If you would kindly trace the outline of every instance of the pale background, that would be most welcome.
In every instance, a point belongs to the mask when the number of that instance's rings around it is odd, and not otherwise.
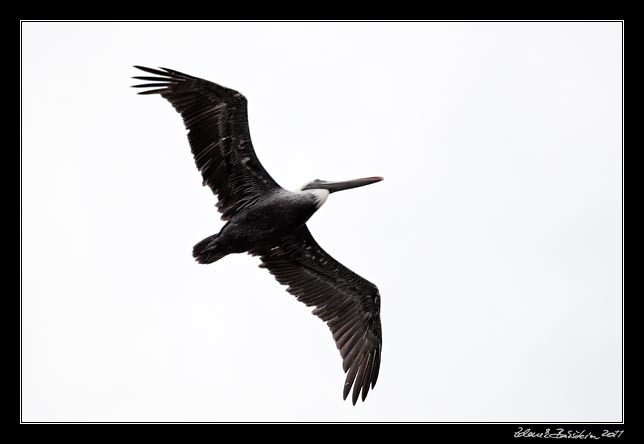
[[[28,421],[618,421],[622,419],[621,23],[22,23],[22,419]],[[281,185],[293,189],[314,178],[335,180],[382,174],[384,183],[333,195],[308,224],[320,244],[339,260],[379,286],[382,297],[383,353],[379,382],[364,403],[343,402],[341,360],[327,327],[245,254],[229,257],[211,266],[198,265],[190,256],[193,244],[222,227],[209,188],[202,188],[179,115],[159,96],[136,96],[133,64],[170,67],[237,89],[248,97],[251,132],[260,161]]]

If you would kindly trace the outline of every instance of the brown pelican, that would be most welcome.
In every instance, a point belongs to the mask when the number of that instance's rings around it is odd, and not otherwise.
[[[256,156],[249,133],[246,98],[238,92],[211,82],[166,68],[155,69],[134,66],[154,76],[137,76],[133,78],[149,82],[133,86],[146,89],[138,94],[160,94],[181,114],[196,164],[203,177],[203,186],[208,185],[218,198],[217,208],[226,222],[220,232],[204,239],[194,246],[193,255],[199,263],[212,263],[229,254],[247,252],[260,258],[260,267],[265,268],[299,300],[309,306],[315,306],[313,313],[328,324],[343,360],[343,370],[347,373],[343,393],[344,400],[353,387],[352,401],[354,406],[361,392],[364,400],[377,381],[381,356],[380,296],[376,286],[336,261],[317,244],[305,223],[323,204],[330,193],[380,182],[382,177],[372,177],[338,182],[315,180],[294,191],[285,190],[266,172]]]

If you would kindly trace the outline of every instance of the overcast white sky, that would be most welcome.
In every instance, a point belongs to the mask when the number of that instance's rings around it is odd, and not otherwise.
[[[616,421],[622,419],[621,184],[621,23],[22,23],[22,415],[26,421]],[[376,175],[385,176],[380,184],[333,195],[308,224],[319,243],[340,261],[379,286],[382,297],[383,353],[379,381],[365,402],[354,407],[341,399],[344,376],[341,360],[327,327],[245,254],[230,256],[211,266],[198,265],[190,255],[193,244],[222,227],[212,193],[204,187],[194,165],[180,116],[159,96],[136,96],[133,64],[170,67],[241,91],[248,98],[251,133],[259,159],[281,185],[293,189],[314,178],[334,180]]]

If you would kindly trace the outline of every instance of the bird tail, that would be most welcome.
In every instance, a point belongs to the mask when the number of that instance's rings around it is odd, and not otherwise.
[[[199,263],[206,264],[212,263],[222,258],[228,254],[217,242],[218,234],[213,235],[208,237],[197,243],[193,248],[193,256]]]

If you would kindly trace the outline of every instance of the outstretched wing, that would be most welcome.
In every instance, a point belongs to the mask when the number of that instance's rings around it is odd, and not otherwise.
[[[170,102],[181,115],[188,132],[188,136],[192,152],[197,166],[202,175],[204,185],[208,185],[218,197],[217,207],[222,214],[222,219],[227,220],[239,210],[251,204],[264,195],[280,187],[266,171],[257,158],[251,142],[247,114],[247,101],[243,95],[233,90],[205,80],[165,68],[160,70],[137,66],[135,67],[156,76],[138,76],[133,78],[150,82],[133,86],[137,88],[150,88],[138,94],[159,94]]]
[[[353,385],[352,401],[355,405],[361,391],[363,402],[370,388],[375,386],[379,371],[382,341],[380,317],[380,295],[376,286],[353,272],[335,260],[316,243],[305,225],[294,234],[288,237],[278,246],[259,256],[262,262],[260,266],[269,270],[281,284],[288,285],[287,290],[308,306],[317,306],[312,312],[328,324],[343,360],[343,370],[347,372],[343,395],[345,400]]]

